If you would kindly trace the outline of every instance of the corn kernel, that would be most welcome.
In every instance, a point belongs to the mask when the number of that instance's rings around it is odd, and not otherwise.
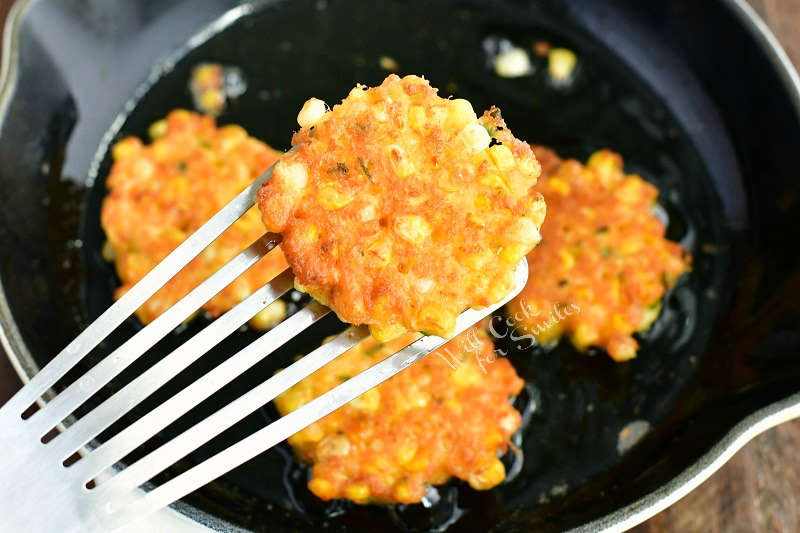
[[[417,450],[417,445],[414,443],[405,443],[400,446],[397,452],[397,460],[399,464],[403,465],[409,463],[413,459],[416,454]]]
[[[506,473],[504,466],[499,459],[495,458],[489,463],[477,471],[470,474],[468,478],[468,482],[471,487],[477,490],[487,490],[499,484],[505,479]]]
[[[451,333],[455,326],[455,318],[452,313],[448,313],[444,308],[436,304],[426,304],[420,311],[418,317],[418,330],[428,332],[439,335],[447,335]]]
[[[148,129],[148,134],[150,138],[154,140],[159,138],[167,133],[168,129],[167,121],[164,119],[162,119],[152,123]]]
[[[316,98],[309,98],[304,104],[297,116],[297,122],[302,128],[311,127],[317,124],[327,111],[327,108],[325,102]]]
[[[369,497],[370,493],[369,489],[366,485],[360,484],[355,484],[348,486],[345,490],[345,496],[350,500],[358,502],[362,502],[366,501]]]
[[[558,82],[564,82],[570,79],[577,63],[577,57],[571,50],[563,48],[553,48],[548,55],[548,70],[552,79]]]
[[[415,215],[404,215],[397,217],[394,226],[396,231],[399,235],[412,244],[416,245],[420,244],[429,237],[432,231],[430,225],[421,216]]]
[[[501,260],[509,264],[517,264],[527,253],[530,249],[530,246],[519,244],[513,244],[503,248],[499,256]]]
[[[491,138],[486,129],[480,123],[471,123],[464,127],[460,133],[460,137],[470,153],[480,152],[488,148],[491,142]]]
[[[112,156],[115,161],[118,161],[132,156],[142,147],[141,143],[138,139],[130,137],[118,142],[112,147]]]
[[[445,121],[445,128],[458,131],[462,130],[466,125],[476,121],[477,117],[470,102],[464,99],[455,99],[450,101],[447,110],[447,117]]]
[[[407,483],[406,482],[402,482],[394,487],[394,496],[397,501],[403,503],[413,503],[414,501],[413,495]]]
[[[594,343],[599,339],[599,334],[595,328],[589,324],[581,321],[575,329],[571,339],[574,345],[580,350],[584,350]]]
[[[561,259],[561,267],[565,270],[569,270],[573,268],[576,262],[575,258],[573,254],[567,251],[562,249],[563,250],[559,250],[559,255]]]
[[[491,204],[489,198],[483,195],[478,195],[475,200],[475,208],[482,210],[486,210],[490,208]]]
[[[334,498],[335,494],[334,488],[330,481],[315,477],[309,481],[308,486],[309,490],[322,500],[328,500]]]
[[[501,171],[508,171],[515,167],[515,161],[511,150],[505,145],[494,145],[489,148],[489,157]]]
[[[547,180],[547,184],[548,188],[557,193],[563,196],[568,196],[571,192],[571,186],[565,181],[559,178],[551,178]]]
[[[301,163],[284,163],[281,159],[275,167],[275,175],[282,183],[286,190],[294,192],[301,192],[306,188],[308,179],[308,171],[305,165]]]
[[[463,364],[451,373],[450,378],[455,385],[462,388],[476,384],[480,382],[481,378],[480,370],[474,365]]]
[[[360,396],[350,401],[349,405],[356,409],[362,410],[363,411],[374,412],[378,410],[380,406],[381,398],[380,392],[376,389],[371,389]]]
[[[341,457],[349,454],[351,446],[349,440],[345,436],[337,434],[332,434],[327,436],[318,443],[315,449],[318,460],[324,460],[333,457]]]
[[[425,127],[426,123],[426,117],[424,109],[420,106],[412,106],[409,111],[409,123],[411,127],[417,129],[421,129]]]
[[[342,193],[337,186],[333,184],[322,186],[317,194],[319,203],[324,209],[331,210],[337,210],[342,208],[349,204],[352,200],[352,196]]]
[[[427,458],[423,457],[417,457],[405,466],[407,469],[413,472],[419,472],[425,470],[429,466],[430,462]]]
[[[496,173],[490,172],[481,178],[479,181],[480,184],[489,187],[493,189],[499,189],[507,193],[510,193],[510,188],[508,184],[503,177]]]
[[[314,224],[308,224],[304,231],[304,237],[307,242],[312,243],[316,242],[319,237],[319,227]]]
[[[225,94],[220,90],[216,88],[209,88],[202,91],[199,99],[198,106],[203,112],[215,114],[219,112],[225,104]]]
[[[638,202],[642,197],[642,181],[638,178],[630,177],[625,179],[621,185],[616,189],[615,194],[616,198],[622,202],[632,204]]]
[[[520,217],[514,224],[510,232],[510,236],[513,240],[523,244],[528,245],[528,247],[537,245],[541,240],[541,235],[535,222],[532,218],[524,217]]]
[[[503,299],[511,289],[513,283],[513,279],[511,273],[504,279],[498,279],[492,280],[486,292],[486,296],[492,304]]]
[[[283,300],[276,300],[270,304],[250,319],[249,324],[254,328],[258,330],[266,330],[281,322],[286,317],[287,305]]]
[[[101,254],[104,260],[108,262],[113,262],[116,257],[116,252],[113,246],[110,241],[106,240],[102,247]]]
[[[480,270],[495,256],[490,250],[485,250],[485,251],[469,255],[464,261],[465,265],[474,270]]]
[[[531,157],[524,157],[519,159],[517,163],[518,167],[523,173],[530,174],[534,174],[537,178],[541,173],[541,166],[535,158]]]
[[[613,313],[611,318],[611,322],[612,328],[618,331],[626,332],[630,330],[631,326],[625,316],[621,313]]]

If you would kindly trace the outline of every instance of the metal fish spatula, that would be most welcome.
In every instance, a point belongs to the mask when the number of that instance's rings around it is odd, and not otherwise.
[[[95,448],[87,447],[100,433],[292,287],[294,275],[287,269],[72,424],[68,424],[74,411],[201,306],[280,243],[280,235],[266,233],[157,318],[46,403],[42,396],[150,297],[254,204],[256,191],[272,174],[272,167],[181,244],[70,343],[0,410],[0,474],[0,522],[4,531],[44,531],[73,532],[111,531],[144,517],[168,505],[268,449],[406,368],[447,341],[441,337],[425,336],[326,393],[150,491],[141,488],[146,482],[370,335],[365,325],[352,327],[140,459],[122,468],[118,463],[147,440],[331,311],[316,302],[310,303],[230,358]],[[486,317],[522,290],[529,274],[524,258],[516,268],[514,289],[503,301],[482,310],[467,310],[457,318],[456,334]],[[71,465],[66,459],[74,459],[78,451],[81,457]],[[41,408],[26,417],[37,405]]]

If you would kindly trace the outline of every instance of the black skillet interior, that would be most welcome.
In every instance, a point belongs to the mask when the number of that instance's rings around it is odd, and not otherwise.
[[[529,386],[517,401],[528,420],[517,440],[523,456],[506,458],[522,469],[498,489],[478,494],[456,481],[438,489],[439,500],[430,506],[365,507],[316,501],[304,487],[307,474],[282,444],[187,498],[188,503],[229,522],[260,530],[324,527],[334,530],[357,529],[560,529],[585,523],[646,495],[686,468],[746,414],[800,389],[798,317],[790,299],[798,295],[797,258],[790,245],[798,241],[797,185],[790,180],[798,129],[775,75],[751,43],[733,60],[725,38],[748,42],[727,10],[713,1],[705,9],[691,2],[652,3],[647,13],[636,2],[453,2],[421,3],[383,0],[366,6],[355,1],[296,1],[262,3],[215,35],[206,35],[175,56],[174,67],[156,75],[110,134],[145,136],[148,125],[176,107],[192,107],[186,84],[191,67],[204,60],[241,67],[249,87],[220,118],[221,123],[236,123],[274,146],[287,149],[297,110],[311,94],[332,103],[341,99],[355,83],[378,84],[387,73],[378,65],[381,55],[396,59],[400,73],[424,74],[442,94],[468,98],[478,110],[496,103],[518,137],[553,147],[563,155],[585,159],[594,149],[609,147],[625,155],[626,167],[658,185],[669,220],[669,236],[684,243],[694,255],[693,269],[666,298],[665,312],[642,340],[638,359],[618,366],[601,354],[580,355],[565,345],[549,350],[512,342],[508,334],[499,342]],[[39,151],[29,159],[49,163],[35,185],[9,174],[11,153],[2,153],[3,184],[16,183],[18,198],[45,198],[26,219],[34,227],[52,227],[44,236],[4,219],[3,250],[15,249],[0,271],[11,310],[35,360],[41,365],[109,304],[116,281],[112,268],[99,255],[104,238],[98,219],[109,161],[103,144],[89,173],[95,184],[87,189],[61,179],[60,155],[78,117],[67,99],[50,98],[54,110]],[[511,80],[495,76],[486,54],[502,38],[527,49],[538,39],[575,50],[580,62],[574,82],[556,87],[547,80],[545,61],[534,56],[534,75]],[[327,320],[311,334],[297,338],[162,433],[167,439],[318,345],[323,337],[344,327],[334,320]],[[126,419],[128,423],[257,337],[246,330],[217,347]],[[89,403],[94,404],[208,324],[202,317],[164,340]],[[157,479],[156,484],[264,424],[276,413],[268,405]],[[95,361],[140,327],[131,319],[90,357]],[[779,98],[758,99],[756,77]],[[647,433],[631,450],[626,437],[640,430]],[[751,73],[739,83],[723,83],[740,71]],[[13,212],[10,195],[0,199]]]

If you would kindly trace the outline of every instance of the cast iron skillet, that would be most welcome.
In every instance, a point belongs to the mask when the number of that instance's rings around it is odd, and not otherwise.
[[[516,345],[508,335],[500,344],[529,385],[516,401],[527,417],[517,441],[524,455],[505,458],[520,471],[495,491],[476,493],[455,482],[438,489],[438,500],[428,506],[363,507],[318,502],[304,489],[306,471],[294,462],[286,446],[273,449],[176,505],[178,511],[217,529],[291,530],[315,527],[333,530],[531,530],[627,528],[687,494],[757,432],[800,414],[800,328],[798,324],[800,213],[796,155],[800,142],[800,90],[797,75],[762,24],[742,2],[682,0],[639,2],[633,0],[377,2],[307,0],[239,3],[233,1],[187,0],[93,2],[89,0],[29,0],[18,4],[7,25],[0,111],[0,339],[23,379],[28,378],[110,302],[116,279],[98,253],[104,238],[97,222],[110,143],[121,134],[145,135],[147,125],[175,107],[191,107],[185,83],[192,64],[209,60],[242,67],[250,87],[221,118],[222,123],[237,123],[276,147],[287,148],[299,104],[311,94],[335,103],[357,81],[375,85],[387,74],[377,65],[380,55],[395,58],[402,73],[422,73],[445,93],[470,99],[478,110],[497,103],[517,135],[582,159],[600,146],[623,153],[628,168],[657,184],[669,218],[669,236],[684,243],[695,256],[694,270],[675,288],[636,360],[618,366],[602,355],[580,355],[564,346],[552,350]],[[541,38],[577,51],[581,63],[575,81],[566,88],[549,85],[541,62],[533,76],[511,80],[497,78],[486,63],[486,44],[504,38],[524,47]],[[292,343],[163,433],[165,439],[272,373],[342,325],[330,319],[312,334]],[[151,400],[150,407],[254,338],[245,331],[206,356]],[[153,482],[161,481],[275,416],[269,405]],[[202,318],[159,344],[151,355],[89,402],[94,404],[204,325]],[[132,320],[90,357],[89,365],[140,326]]]

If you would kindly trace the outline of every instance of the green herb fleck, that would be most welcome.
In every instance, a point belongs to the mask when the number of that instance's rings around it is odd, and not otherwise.
[[[372,176],[369,170],[368,165],[362,158],[359,158],[358,160],[362,170],[366,176],[368,180],[372,183],[374,183],[373,177]]]

